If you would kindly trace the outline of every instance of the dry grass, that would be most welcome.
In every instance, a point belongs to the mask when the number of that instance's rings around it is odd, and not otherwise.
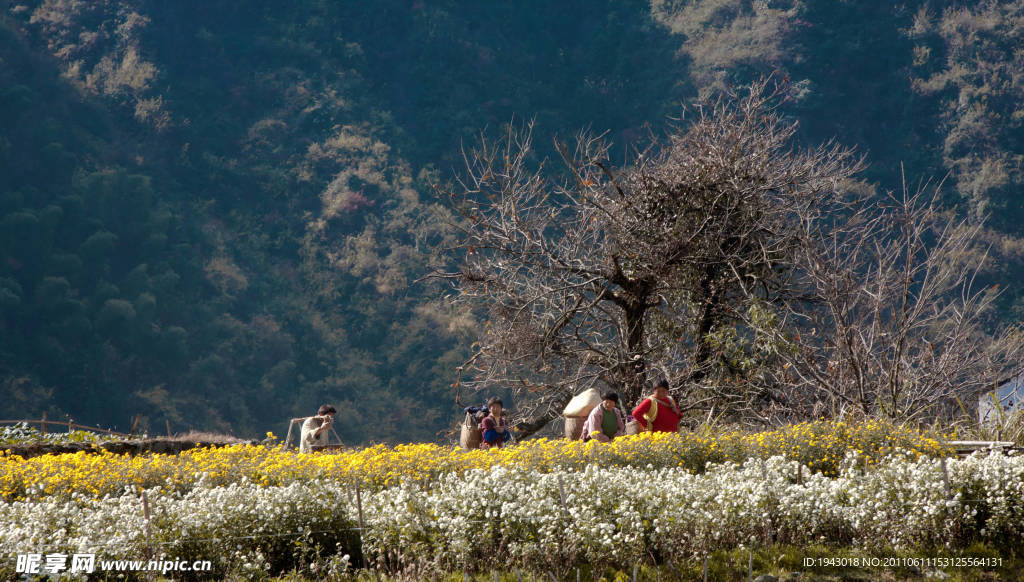
[[[249,442],[248,440],[239,438],[231,435],[210,432],[196,431],[195,430],[184,433],[178,433],[167,439],[159,438],[159,440],[166,440],[178,442],[198,442],[218,444],[235,444]]]

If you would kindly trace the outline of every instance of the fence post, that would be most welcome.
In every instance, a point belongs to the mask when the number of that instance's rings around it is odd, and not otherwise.
[[[942,470],[945,493],[947,500],[951,499],[952,497],[951,487],[946,458],[942,457],[940,461],[940,465]]]
[[[361,491],[358,481],[356,484],[356,496],[358,516],[360,532],[360,538],[362,539],[364,532],[364,524],[362,507],[361,500]]]
[[[359,532],[360,546],[362,547],[365,531],[362,507],[361,498],[361,490],[358,481],[356,483],[356,497]],[[374,573],[378,581],[380,580],[380,574],[377,568],[379,568],[379,561],[377,565],[374,569]]]
[[[674,566],[674,565],[670,559],[667,559],[666,562],[669,567],[673,573],[676,579],[682,581],[683,579],[681,575],[678,571]]]
[[[47,415],[45,411],[43,411],[41,421],[40,420],[41,428],[41,432],[44,436],[46,433],[46,421]]]
[[[768,547],[772,542],[775,535],[770,519],[765,525],[764,530],[764,544]],[[762,481],[766,489],[768,489],[768,483],[769,479],[766,461],[762,458],[760,465],[761,465]]]
[[[151,516],[147,493],[144,489],[142,492],[143,511],[146,527],[146,560],[152,560],[155,554],[153,550],[152,543]],[[155,574],[151,572],[147,572],[146,579],[150,581],[154,579]]]

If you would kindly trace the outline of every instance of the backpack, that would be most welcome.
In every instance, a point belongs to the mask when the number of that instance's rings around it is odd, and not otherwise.
[[[464,408],[466,414],[461,427],[459,444],[463,448],[469,450],[481,448],[482,436],[480,428],[480,421],[489,414],[489,409],[485,406],[472,406]]]

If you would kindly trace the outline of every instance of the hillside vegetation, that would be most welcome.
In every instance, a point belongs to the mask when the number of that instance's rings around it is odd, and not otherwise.
[[[865,5],[821,0],[746,1],[720,0],[487,3],[441,0],[227,2],[12,0],[0,17],[0,389],[2,418],[61,418],[124,429],[141,412],[143,427],[210,430],[248,436],[287,429],[287,421],[329,401],[339,408],[338,432],[349,443],[435,440],[456,416],[454,378],[484,326],[471,311],[452,305],[440,283],[414,283],[442,261],[452,235],[434,189],[460,172],[462,144],[509,121],[534,119],[541,135],[570,136],[585,127],[606,135],[620,158],[648,132],[660,135],[698,97],[769,74],[790,84],[783,112],[798,123],[800,144],[811,147],[833,137],[867,155],[866,188],[893,189],[902,163],[911,180],[948,177],[942,202],[973,222],[987,217],[982,244],[990,249],[976,283],[1004,289],[992,325],[1024,318],[1024,242],[1020,236],[1022,86],[1020,40],[1024,2],[995,0],[965,5],[947,0]],[[538,155],[557,155],[548,143],[540,143]]]

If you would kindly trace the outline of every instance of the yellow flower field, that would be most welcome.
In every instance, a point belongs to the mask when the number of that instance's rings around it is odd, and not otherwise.
[[[211,487],[245,480],[262,486],[285,485],[293,482],[326,479],[368,489],[379,489],[406,480],[426,483],[444,473],[497,466],[526,467],[541,472],[581,469],[587,465],[648,467],[684,467],[695,472],[703,471],[707,463],[740,462],[751,457],[787,456],[824,475],[835,475],[842,457],[853,449],[869,464],[896,450],[905,450],[914,456],[942,456],[950,453],[941,443],[941,436],[874,421],[857,424],[837,422],[803,423],[768,432],[748,434],[737,431],[716,433],[646,434],[621,438],[609,444],[536,439],[497,450],[464,451],[454,447],[434,444],[378,445],[335,453],[303,455],[273,447],[246,445],[196,449],[173,455],[158,454],[132,457],[108,453],[48,455],[26,459],[15,456],[0,457],[0,496],[7,500],[78,495],[94,497],[119,494],[128,487],[185,491],[201,483]]]

